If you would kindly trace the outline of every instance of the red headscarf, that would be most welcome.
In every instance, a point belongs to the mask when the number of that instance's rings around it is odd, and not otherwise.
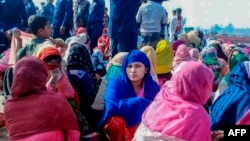
[[[53,47],[47,47],[45,48],[39,53],[38,58],[39,58],[44,61],[47,57],[52,55],[56,55],[61,57],[61,53],[60,52],[57,48]],[[62,66],[58,65],[59,66],[51,65],[47,65],[48,69],[51,70],[56,68],[60,68]]]
[[[76,36],[77,35],[87,32],[87,30],[85,28],[81,27],[79,27],[76,32]]]
[[[62,95],[52,92],[47,91],[45,84],[46,84],[48,75],[47,72],[46,64],[37,58],[30,56],[29,57],[25,57],[18,62],[15,67],[13,77],[14,75],[13,83],[11,89],[11,98],[7,102],[4,108],[4,113],[6,120],[7,128],[9,135],[9,140],[17,140],[25,138],[36,134],[41,133],[58,130],[78,130],[78,125],[76,119],[72,110],[70,106]]]

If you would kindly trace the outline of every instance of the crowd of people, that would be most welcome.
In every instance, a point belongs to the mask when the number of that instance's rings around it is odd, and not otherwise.
[[[9,0],[0,2],[0,88],[3,99],[0,107],[0,128],[6,128],[9,141],[77,141],[81,140],[138,141],[165,141],[169,140],[188,141],[219,141],[224,139],[224,131],[227,125],[239,125],[250,124],[250,98],[248,94],[250,87],[250,47],[212,37],[208,38],[200,30],[194,30],[184,33],[183,28],[186,20],[181,16],[182,8],[176,8],[173,12],[173,17],[169,18],[168,13],[161,4],[164,0],[128,0],[124,1],[116,0],[110,0],[110,12],[108,16],[104,0],[93,0],[93,4],[86,0],[57,0],[55,7],[52,0],[42,3],[42,9],[34,12],[32,0]],[[20,10],[17,14],[13,9]]]

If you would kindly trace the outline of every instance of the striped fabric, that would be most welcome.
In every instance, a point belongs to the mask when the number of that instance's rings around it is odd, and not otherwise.
[[[212,106],[211,117],[211,127],[212,131],[217,130],[223,130],[227,124],[235,124],[240,120],[247,110],[249,110],[250,106],[250,81],[248,76],[249,70],[248,72],[249,69],[245,67],[244,63],[248,63],[249,64],[250,62],[242,62],[237,65],[232,71],[230,77],[230,81],[232,85],[227,89],[224,92]]]

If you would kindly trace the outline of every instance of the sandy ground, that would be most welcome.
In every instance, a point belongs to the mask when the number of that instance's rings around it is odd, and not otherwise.
[[[0,141],[8,141],[7,133],[5,128],[0,128]]]

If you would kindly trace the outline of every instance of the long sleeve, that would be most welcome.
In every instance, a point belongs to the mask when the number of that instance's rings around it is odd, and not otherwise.
[[[130,96],[129,92],[126,87],[119,79],[114,79],[108,82],[107,90],[105,96],[104,95],[105,105],[105,110],[103,119],[104,121],[103,122],[107,120],[111,117],[115,115],[121,116],[125,119],[126,123],[129,127],[131,127],[140,123],[142,114],[146,108],[150,103],[150,101],[146,99],[142,98],[136,97],[136,94],[134,97]]]
[[[65,13],[63,21],[62,26],[67,27],[67,25],[71,25],[72,22],[73,24],[73,4],[72,0],[67,0],[66,5]]]

